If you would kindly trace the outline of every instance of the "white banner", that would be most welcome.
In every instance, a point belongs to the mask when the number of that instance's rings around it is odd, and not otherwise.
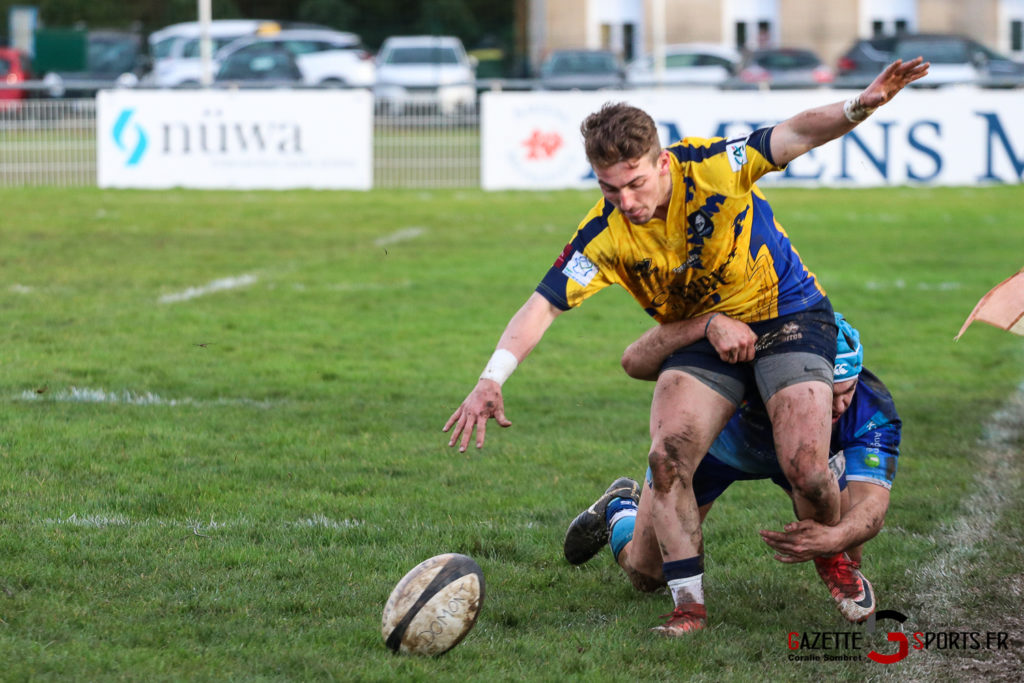
[[[1024,175],[1024,92],[957,88],[934,91],[906,90],[847,135],[814,150],[792,162],[784,173],[769,174],[758,184],[849,187],[915,184],[968,185],[983,183],[1019,183]],[[579,127],[584,118],[608,101],[624,101],[646,110],[656,121],[666,146],[684,137],[737,137],[779,122],[803,110],[846,99],[855,93],[829,90],[749,92],[706,90],[640,90],[623,92],[553,93],[483,93],[481,108],[481,185],[488,190],[520,189],[595,188],[596,182],[584,154]]]
[[[97,103],[97,147],[98,181],[99,187],[267,189],[307,188],[326,189],[368,189],[372,186],[373,95],[365,90],[337,91],[140,91],[118,90],[99,92]]]

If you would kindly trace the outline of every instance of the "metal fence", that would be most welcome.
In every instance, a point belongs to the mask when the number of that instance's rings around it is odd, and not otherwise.
[[[21,101],[0,101],[0,187],[40,185],[57,186],[95,186],[97,181],[96,156],[96,100],[91,99],[32,99]],[[378,112],[374,120],[374,188],[417,188],[480,187],[480,146],[478,113],[462,112],[449,115],[438,113],[436,108],[409,106],[401,113]]]

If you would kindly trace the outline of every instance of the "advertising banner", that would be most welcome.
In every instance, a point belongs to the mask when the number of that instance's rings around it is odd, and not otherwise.
[[[905,90],[850,133],[798,158],[783,172],[770,174],[758,182],[763,185],[858,187],[915,184],[942,185],[969,185],[987,183],[1019,183],[1024,175],[1024,95],[1019,91],[954,88],[933,91]],[[547,189],[596,187],[596,182],[585,157],[579,127],[585,117],[606,103],[624,101],[644,109],[655,119],[665,146],[685,137],[742,137],[761,127],[772,125],[807,109],[847,99],[856,93],[836,90],[770,91],[667,90],[652,90],[551,93],[486,93],[482,94],[481,149],[482,186],[486,189]]]
[[[367,90],[296,91],[292,90],[238,91],[140,91],[118,90],[99,92],[97,102],[97,145],[98,183],[100,187],[140,188],[271,189],[305,188],[324,189],[370,189],[372,182],[373,97]]]

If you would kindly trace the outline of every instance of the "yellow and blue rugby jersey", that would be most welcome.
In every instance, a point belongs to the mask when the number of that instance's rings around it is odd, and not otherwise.
[[[762,128],[743,139],[686,138],[667,148],[671,154],[672,193],[666,221],[656,218],[643,225],[633,225],[603,197],[581,222],[574,236],[535,290],[563,311],[575,307],[603,288],[615,284],[624,287],[659,324],[689,318],[715,310],[746,322],[765,320],[804,310],[826,296],[813,274],[806,269],[755,182],[767,172],[782,170],[772,160],[770,149],[771,128]]]

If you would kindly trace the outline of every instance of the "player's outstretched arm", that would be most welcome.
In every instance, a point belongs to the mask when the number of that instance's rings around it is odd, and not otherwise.
[[[733,363],[753,360],[756,336],[747,324],[733,319],[721,313],[710,313],[691,319],[662,324],[647,331],[624,351],[621,361],[623,368],[631,378],[655,381],[665,359],[676,350],[689,345],[706,336],[718,352],[723,361]]]
[[[851,506],[836,526],[829,527],[808,519],[787,524],[782,532],[767,530],[760,530],[761,539],[776,552],[775,559],[784,563],[795,563],[807,561],[817,556],[834,554],[857,548],[878,534],[883,525],[891,494],[887,488],[876,484],[858,481],[849,483]]]
[[[495,352],[474,388],[443,426],[443,432],[452,431],[448,446],[455,446],[458,441],[460,452],[465,452],[475,429],[477,448],[482,448],[485,440],[487,421],[492,418],[502,427],[511,426],[511,422],[505,417],[501,387],[506,379],[534,348],[555,318],[563,312],[535,292],[509,322],[499,341]]]
[[[783,166],[810,150],[845,134],[870,115],[874,110],[890,101],[894,96],[911,83],[927,75],[930,64],[919,57],[907,62],[898,60],[889,65],[864,91],[849,100],[804,111],[777,125],[772,131],[771,150],[774,162],[779,166]]]

